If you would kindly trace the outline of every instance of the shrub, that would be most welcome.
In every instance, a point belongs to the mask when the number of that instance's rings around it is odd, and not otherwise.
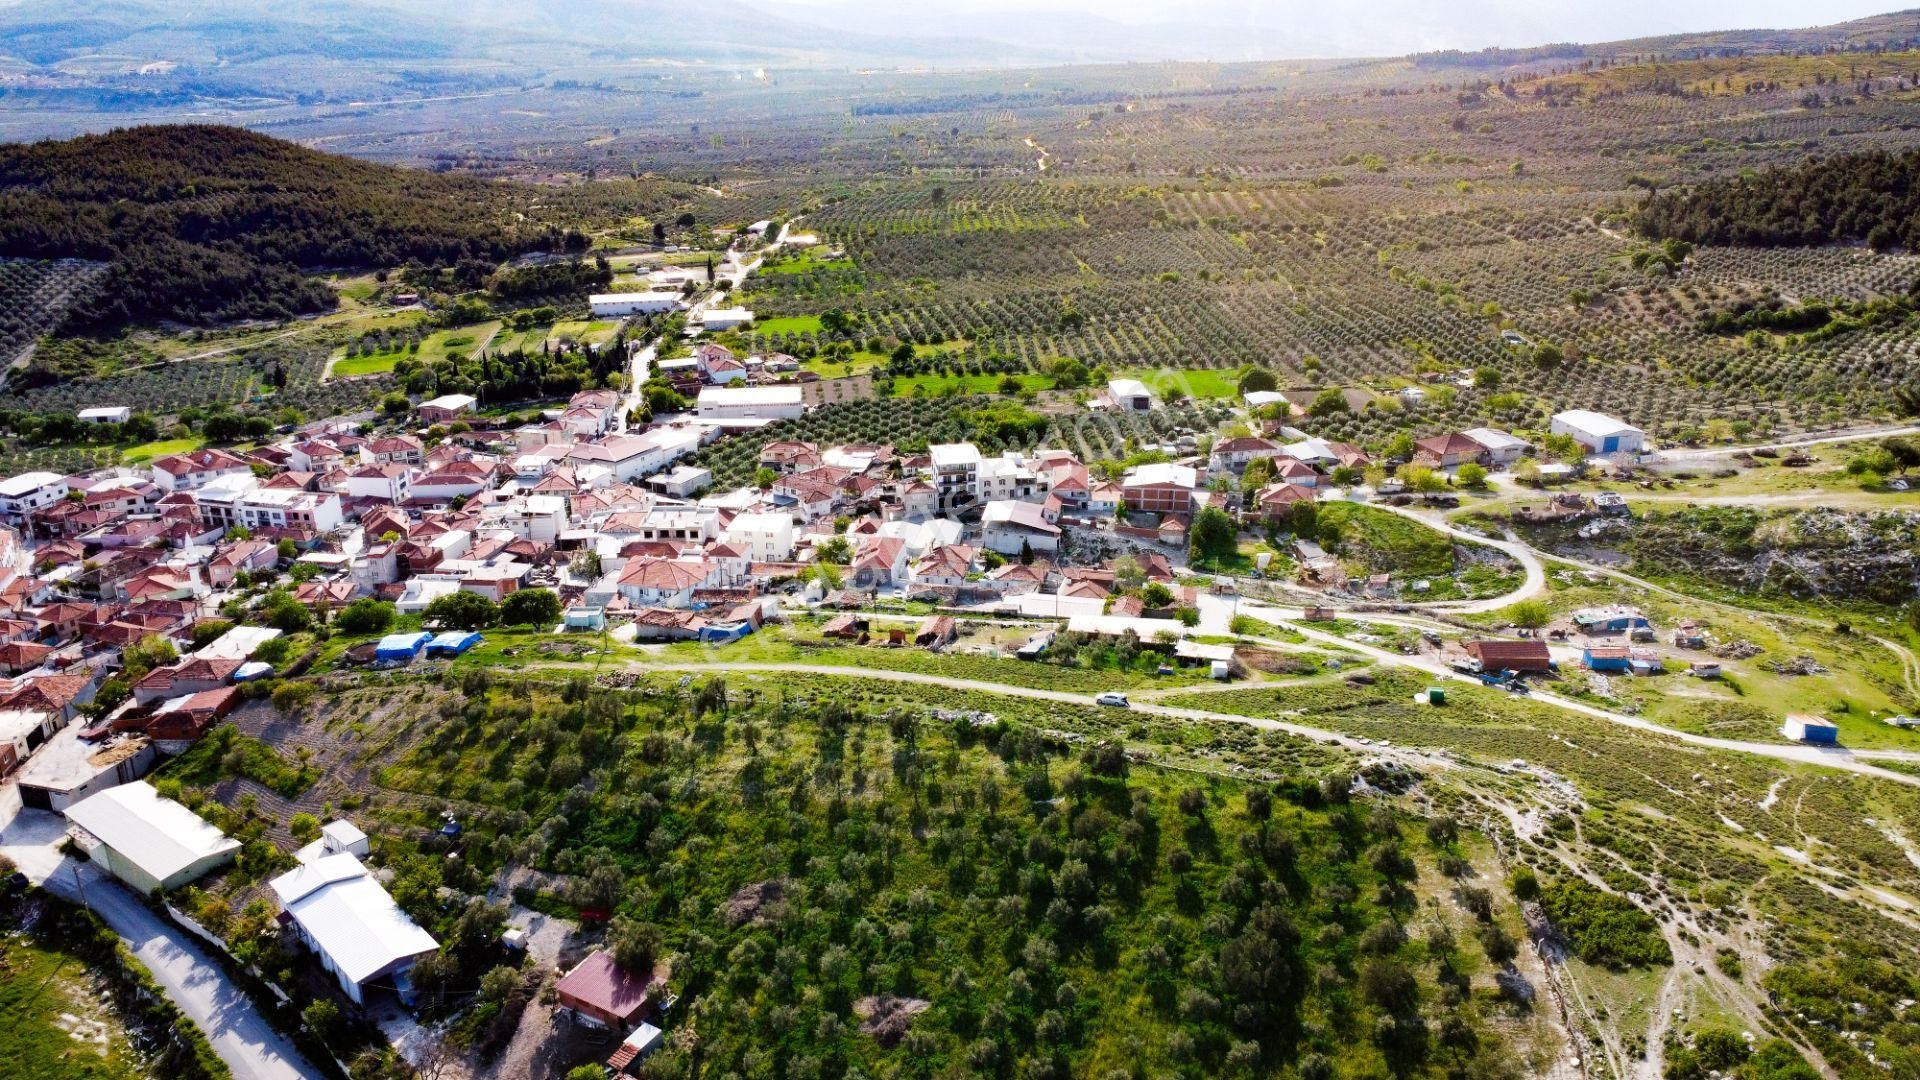
[[[1603,891],[1583,881],[1569,879],[1555,882],[1541,891],[1541,905],[1558,930],[1568,938],[1580,958],[1589,963],[1618,968],[1670,964],[1672,955],[1656,921],[1626,898]]]

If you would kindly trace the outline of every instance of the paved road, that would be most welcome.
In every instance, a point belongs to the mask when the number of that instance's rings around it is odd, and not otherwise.
[[[10,808],[0,811],[0,852],[12,858],[32,881],[69,900],[80,900],[83,883],[85,901],[126,943],[177,1007],[196,1023],[237,1080],[317,1080],[321,1076],[284,1037],[280,1037],[196,939],[149,911],[138,899],[90,862],[68,859],[56,850],[65,833],[65,818],[39,810],[19,810],[15,785],[7,785],[3,795]]]

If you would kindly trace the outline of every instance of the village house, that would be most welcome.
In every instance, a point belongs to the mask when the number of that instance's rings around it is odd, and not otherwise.
[[[1035,503],[1019,501],[1000,501],[987,504],[982,516],[983,546],[1003,555],[1019,557],[1024,552],[1049,555],[1058,551],[1062,530],[1058,525],[1047,520],[1043,508]]]
[[[164,492],[186,491],[200,488],[220,478],[232,476],[252,477],[252,468],[249,463],[230,453],[216,449],[203,449],[187,453],[162,456],[151,463],[151,471],[154,484]]]
[[[459,393],[441,396],[421,403],[416,409],[416,414],[421,422],[432,425],[451,423],[463,416],[472,413],[477,405],[477,398]]]
[[[417,959],[438,949],[438,942],[400,910],[390,895],[353,853],[328,854],[273,879],[270,884],[280,909],[299,941],[314,953],[325,969],[333,973],[343,993],[356,1004],[364,1004],[367,990],[376,985],[392,986],[403,1002],[411,1002],[413,991],[408,975]]]
[[[684,608],[691,605],[693,591],[718,584],[720,566],[704,559],[674,559],[658,557],[636,557],[627,561],[618,578],[618,593],[636,607]]]
[[[1267,439],[1254,436],[1241,436],[1221,440],[1215,443],[1209,456],[1208,467],[1213,472],[1230,471],[1236,474],[1243,473],[1250,462],[1258,458],[1275,458],[1284,453],[1279,445]]]
[[[1193,512],[1195,491],[1199,490],[1204,480],[1202,473],[1193,467],[1167,463],[1157,463],[1138,466],[1127,473],[1122,486],[1122,492],[1127,508],[1134,512],[1169,514],[1188,514]]]

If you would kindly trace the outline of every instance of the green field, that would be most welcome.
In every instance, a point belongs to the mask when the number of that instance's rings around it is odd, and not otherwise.
[[[114,1012],[102,1003],[90,966],[84,959],[46,940],[17,934],[0,939],[0,1044],[5,1046],[5,1075],[16,1080],[135,1080],[150,1075],[129,1043],[128,1033]]]
[[[836,269],[851,269],[854,264],[850,258],[831,259],[826,257],[824,248],[819,247],[800,249],[797,253],[769,261],[759,269],[757,273],[784,275],[800,274],[815,270]]]
[[[389,349],[357,356],[348,356],[345,345],[335,351],[330,376],[338,378],[383,374],[392,371],[399,361],[411,357],[426,359],[454,355],[469,358],[494,339],[501,325],[497,320],[437,331],[424,338],[417,352],[406,348]]]
[[[206,441],[197,435],[184,438],[158,440],[129,447],[122,452],[122,460],[128,464],[143,464],[157,458],[199,449]]]
[[[612,339],[619,326],[618,320],[597,320],[593,321],[565,321],[554,324],[548,338],[557,344],[564,339],[587,345],[602,344]]]
[[[754,327],[756,333],[764,335],[791,334],[817,334],[822,330],[821,317],[814,315],[780,317],[756,320]]]
[[[999,394],[1001,381],[1007,376],[995,374],[975,375],[920,375],[900,377],[894,381],[893,396],[939,396],[945,394]],[[1052,388],[1053,379],[1046,375],[1025,373],[1012,376],[1020,383],[1023,390],[1041,391]]]
[[[1131,369],[1117,372],[1115,376],[1133,378],[1145,383],[1162,401],[1180,397],[1195,399],[1235,399],[1239,397],[1237,373],[1233,371],[1206,369],[1174,370],[1165,369]]]

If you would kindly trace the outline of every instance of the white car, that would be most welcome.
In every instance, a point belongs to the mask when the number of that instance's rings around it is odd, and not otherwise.
[[[1124,708],[1130,708],[1130,703],[1125,693],[1109,691],[1099,694],[1096,698],[1097,705]]]

